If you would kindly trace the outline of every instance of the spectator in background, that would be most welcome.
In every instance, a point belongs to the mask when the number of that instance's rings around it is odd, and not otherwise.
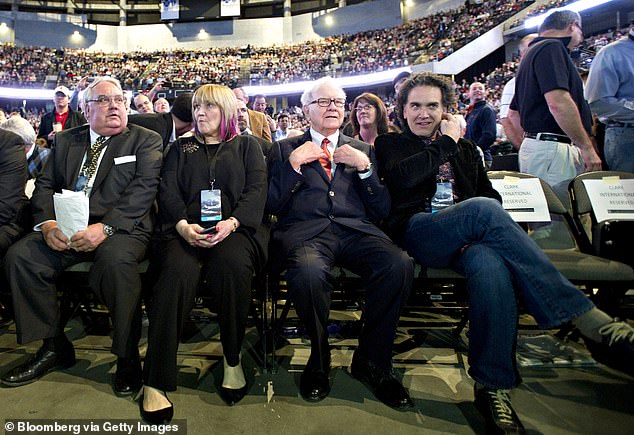
[[[161,97],[157,99],[154,103],[153,107],[155,113],[167,113],[170,111],[170,107],[169,103],[166,99]]]
[[[490,169],[492,164],[492,158],[490,148],[496,140],[496,112],[486,101],[487,92],[484,84],[480,82],[475,82],[470,85],[469,90],[470,107],[466,117],[466,128],[465,139],[471,140],[478,145],[484,155],[485,168]]]
[[[514,77],[505,84],[502,92],[499,111],[499,118],[507,138],[516,150],[519,150],[523,137],[524,132],[521,127],[521,125],[517,125],[508,118],[509,107],[515,93],[515,86],[516,78]],[[520,64],[523,56],[532,41],[538,37],[538,35],[534,33],[524,36],[519,44],[519,52],[520,56],[519,60]]]
[[[290,137],[301,135],[304,134],[302,130],[290,128],[290,116],[286,113],[280,113],[277,118],[277,122],[278,126],[277,130],[273,133],[274,140],[277,141]]]
[[[163,141],[163,152],[166,156],[172,143],[178,138],[187,134],[193,130],[193,120],[191,104],[193,93],[180,93],[173,103],[171,111],[167,113],[152,113],[136,114],[130,115],[128,119],[130,124],[136,124],[156,132],[160,135]]]
[[[71,92],[66,86],[58,86],[54,91],[54,100],[55,107],[53,111],[47,113],[42,117],[37,137],[45,138],[49,147],[53,145],[53,139],[56,133],[68,129],[86,124],[86,119],[83,114],[70,108],[69,104]]]
[[[354,100],[351,111],[350,120],[352,127],[352,136],[368,144],[373,145],[377,136],[388,132],[388,127],[387,110],[381,99],[374,94],[366,92],[360,95]]]
[[[253,135],[272,142],[272,132],[266,118],[266,114],[256,111],[248,109],[249,125]],[[248,96],[243,88],[234,88],[232,90],[235,96],[246,104],[248,105]]]
[[[411,76],[411,72],[407,71],[403,71],[396,75],[393,80],[392,83],[395,95],[397,97],[400,88],[405,81]],[[393,116],[390,120],[393,125],[400,130],[402,130],[401,122],[399,118],[395,112],[393,112]]]
[[[51,149],[35,144],[36,136],[35,131],[30,123],[23,118],[19,117],[12,117],[0,124],[0,128],[13,132],[22,138],[22,142],[25,147],[27,160],[28,178],[36,179],[42,171],[42,167],[48,157]]]
[[[604,47],[593,60],[585,90],[585,94],[591,109],[606,126],[604,141],[604,155],[610,170],[634,172],[634,21],[627,36]]]
[[[276,128],[275,122],[267,112],[268,105],[266,99],[264,95],[259,94],[254,97],[254,102],[253,107],[255,111],[259,112],[264,114],[269,127],[272,133],[275,132]]]
[[[153,105],[149,98],[143,93],[138,93],[133,99],[134,107],[137,112],[141,114],[144,113],[154,113]]]

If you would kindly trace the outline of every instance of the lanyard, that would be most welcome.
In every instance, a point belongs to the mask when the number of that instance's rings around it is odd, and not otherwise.
[[[215,168],[217,160],[222,148],[226,142],[220,142],[214,155],[211,159],[207,147],[212,144],[204,144],[203,148],[207,157],[209,165],[209,177],[210,189],[213,190],[215,181]]]

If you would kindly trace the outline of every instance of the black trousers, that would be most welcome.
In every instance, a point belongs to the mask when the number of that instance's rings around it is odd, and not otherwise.
[[[381,368],[390,369],[395,331],[402,307],[410,292],[413,276],[413,263],[409,256],[389,240],[359,232],[337,224],[333,224],[317,236],[289,252],[286,275],[289,290],[299,317],[304,323],[311,341],[311,354],[307,368],[326,370],[330,362],[327,326],[334,278],[330,269],[336,264],[349,269],[360,276],[366,283],[366,302],[364,314],[364,323],[357,352]]]
[[[89,284],[107,306],[111,314],[113,325],[113,337],[112,352],[120,357],[138,357],[138,344],[141,333],[140,302],[141,290],[141,281],[138,269],[138,263],[143,260],[146,253],[148,241],[147,237],[122,234],[118,233],[104,240],[94,252],[82,253],[71,250],[59,252],[49,248],[40,232],[34,232],[26,236],[11,247],[5,257],[5,273],[11,289],[13,299],[18,343],[22,344],[41,339],[57,336],[63,333],[57,297],[56,279],[61,271],[74,264],[85,261],[95,261],[89,273]]]
[[[201,281],[201,291],[211,293],[214,309],[219,315],[220,336],[224,355],[229,365],[237,366],[244,336],[251,298],[251,284],[258,260],[257,248],[249,237],[239,231],[231,234],[214,248],[193,248],[180,237],[160,242],[154,251],[152,261],[159,266],[160,273],[151,293],[148,313],[149,319],[148,346],[144,366],[144,384],[165,391],[175,391],[177,384],[177,353],[182,326],[191,309]]]

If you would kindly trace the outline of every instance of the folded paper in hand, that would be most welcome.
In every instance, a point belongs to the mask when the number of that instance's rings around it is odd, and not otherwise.
[[[88,225],[89,215],[89,199],[82,190],[78,192],[63,189],[61,193],[55,193],[53,196],[54,206],[57,223],[62,232],[69,238],[78,231],[86,229]]]

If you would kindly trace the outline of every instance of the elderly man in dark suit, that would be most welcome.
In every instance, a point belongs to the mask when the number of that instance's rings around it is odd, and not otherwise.
[[[396,328],[402,305],[409,294],[413,272],[412,261],[373,223],[387,216],[390,208],[389,194],[373,170],[374,152],[370,145],[345,136],[338,131],[344,118],[345,94],[331,78],[325,78],[318,81],[301,96],[303,110],[312,127],[303,135],[278,142],[281,157],[273,164],[268,199],[269,210],[279,217],[272,236],[286,257],[286,279],[298,314],[306,326],[311,342],[311,355],[300,380],[300,393],[305,400],[315,402],[324,399],[330,392],[329,378],[330,364],[327,325],[333,279],[332,266],[339,264],[360,275],[366,283],[366,301],[363,327],[351,366],[351,375],[369,385],[378,399],[393,408],[406,409],[413,405],[408,393],[392,373],[391,357]]]
[[[22,344],[43,339],[44,343],[34,357],[2,377],[2,383],[8,386],[19,386],[33,382],[52,371],[70,367],[76,362],[73,346],[63,333],[57,302],[56,278],[60,271],[81,261],[94,261],[90,274],[90,285],[104,301],[110,310],[114,329],[112,352],[118,356],[114,385],[115,394],[122,395],[132,394],[140,385],[141,370],[138,349],[140,333],[139,307],[141,288],[138,264],[144,257],[152,228],[150,211],[157,192],[162,159],[161,139],[157,134],[141,127],[128,125],[123,92],[117,79],[103,77],[95,80],[84,92],[84,102],[89,124],[55,134],[55,145],[38,181],[32,199],[35,230],[10,248],[5,260],[5,270],[13,295],[18,343]],[[89,225],[69,237],[62,232],[57,222],[53,202],[53,194],[64,189],[82,191],[89,197]]]

